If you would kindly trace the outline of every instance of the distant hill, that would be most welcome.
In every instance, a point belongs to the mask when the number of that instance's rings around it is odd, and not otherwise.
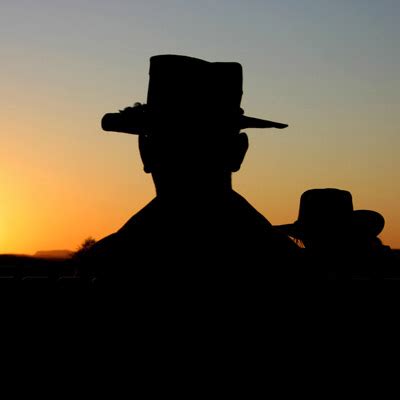
[[[69,250],[48,250],[46,251],[37,251],[34,255],[35,258],[50,259],[66,259],[71,257],[73,253]]]

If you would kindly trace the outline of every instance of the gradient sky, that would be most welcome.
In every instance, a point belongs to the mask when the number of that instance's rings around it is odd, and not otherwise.
[[[143,172],[135,136],[102,132],[99,125],[102,115],[146,99],[149,62],[151,55],[170,53],[188,55],[214,61],[239,61],[244,68],[244,93],[242,105],[248,115],[290,123],[286,131],[248,130],[250,149],[240,172],[234,175],[234,187],[275,225],[296,220],[301,192],[313,187],[336,187],[352,191],[355,208],[373,209],[385,215],[386,225],[381,239],[393,247],[400,248],[400,139],[398,123],[400,100],[400,2],[396,0],[249,0],[245,1],[171,0],[146,1],[62,0],[1,0],[0,16],[1,86],[0,173],[0,252],[32,253],[48,249],[74,249],[89,235],[98,239],[116,230],[155,195],[151,177]]]

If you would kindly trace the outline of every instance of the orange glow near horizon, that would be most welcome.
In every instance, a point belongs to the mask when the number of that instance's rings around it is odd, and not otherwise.
[[[54,127],[52,119],[39,118],[33,114],[26,113],[23,122],[13,117],[4,130],[9,137],[7,148],[0,161],[0,178],[2,183],[0,213],[0,253],[33,254],[37,251],[63,249],[74,250],[89,236],[99,239],[117,230],[136,212],[149,202],[154,195],[154,189],[151,177],[143,172],[135,137],[122,134],[106,134],[98,127],[99,115],[93,112],[88,121],[81,122],[87,136],[86,141],[72,132],[69,126]],[[369,164],[378,162],[367,154],[373,149],[381,164],[388,154],[371,140],[364,145],[367,152],[365,160],[361,158],[357,167],[348,168],[345,163],[335,165],[335,157],[330,158],[326,151],[321,155],[314,153],[322,144],[318,142],[304,142],[296,128],[288,129],[288,133],[249,133],[250,147],[242,168],[233,178],[234,188],[243,195],[274,225],[293,222],[297,216],[299,201],[302,192],[313,187],[337,187],[352,191],[355,209],[366,208],[382,212],[387,222],[381,237],[384,243],[394,248],[400,248],[400,214],[398,207],[399,189],[392,187],[393,174],[386,177],[387,168],[362,171]]]
[[[60,128],[54,133],[47,121],[41,121],[38,127],[25,125],[21,122],[10,123],[6,130],[13,140],[9,140],[9,150],[1,160],[2,203],[0,210],[0,253],[33,254],[37,251],[63,249],[74,250],[89,236],[99,239],[115,231],[155,196],[151,177],[143,172],[135,137],[121,134],[107,135],[97,127],[89,132],[88,145],[80,145],[78,149],[68,140],[70,133],[69,128]],[[250,133],[250,149],[240,172],[234,175],[233,188],[243,195],[273,224],[292,223],[297,217],[300,196],[303,191],[313,187],[338,187],[352,191],[355,209],[368,208],[377,210],[385,216],[386,226],[381,236],[384,243],[394,248],[400,248],[400,225],[395,221],[400,221],[400,214],[397,208],[396,193],[384,193],[389,183],[381,179],[381,175],[346,181],[346,170],[328,168],[313,176],[311,170],[307,179],[297,177],[296,167],[301,161],[306,172],[316,161],[323,169],[325,160],[308,159],[304,162],[295,158],[287,142],[297,138],[288,134]],[[288,158],[284,169],[280,169],[282,155]],[[55,134],[61,135],[66,142],[53,138]],[[29,141],[24,140],[25,132],[30,132]],[[283,153],[282,148],[287,145],[288,149]],[[376,190],[371,189],[372,181]]]
[[[57,220],[45,214],[43,210],[34,210],[21,204],[10,210],[6,210],[5,216],[1,216],[2,223],[0,228],[0,254],[32,254],[40,250],[75,250],[87,237],[92,236],[97,240],[115,231],[127,221],[133,213],[139,210],[146,202],[134,205],[129,209],[120,210],[113,215],[109,215],[101,219],[93,215],[77,211],[69,210]],[[384,244],[389,245],[393,248],[399,248],[399,242],[398,232],[389,224],[380,236]],[[271,223],[281,224],[294,222],[298,214],[282,216],[282,212],[276,216],[265,213]],[[71,222],[72,218],[83,223],[76,225]]]
[[[150,200],[155,193],[149,175],[143,187],[128,188],[121,182],[117,186],[112,180],[103,182],[92,182],[87,185],[83,182],[75,182],[69,177],[39,166],[32,168],[31,161],[27,158],[24,165],[19,163],[17,171],[16,164],[9,163],[6,168],[2,165],[2,182],[6,183],[3,187],[2,195],[5,200],[1,207],[0,246],[0,253],[33,254],[37,251],[62,249],[75,250],[84,239],[90,236],[99,239],[115,231]],[[299,197],[289,195],[289,188],[279,190],[279,182],[269,182],[270,192],[249,180],[244,171],[234,178],[234,186],[242,194],[262,213],[274,224],[292,223],[297,217]],[[386,227],[381,237],[384,243],[396,248],[400,247],[399,232],[387,216],[390,212],[389,208],[386,213],[380,210],[386,217]],[[117,202],[109,192],[111,190],[119,193],[119,197],[125,199]],[[355,206],[361,202],[354,198]],[[364,201],[365,208],[367,208],[368,201]],[[143,171],[138,172],[144,176]],[[243,170],[247,169],[245,164]]]

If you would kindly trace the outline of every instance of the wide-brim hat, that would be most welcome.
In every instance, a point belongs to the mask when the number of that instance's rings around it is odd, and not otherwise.
[[[287,128],[287,124],[246,116],[240,106],[242,95],[243,74],[241,64],[234,62],[212,62],[190,57],[178,55],[158,55],[150,58],[149,84],[146,105],[137,104],[132,107],[128,107],[118,113],[107,113],[102,120],[102,128],[107,131],[114,131],[135,134],[139,134],[157,125],[178,124],[208,126],[218,125],[237,129],[254,128]]]
[[[352,194],[345,190],[330,188],[324,189],[312,189],[305,192],[301,195],[298,219],[294,223],[274,226],[279,230],[294,238],[302,240],[308,237],[312,236],[328,234],[346,234],[358,235],[362,237],[376,237],[381,233],[384,227],[385,223],[384,217],[378,212],[370,210],[353,210]]]

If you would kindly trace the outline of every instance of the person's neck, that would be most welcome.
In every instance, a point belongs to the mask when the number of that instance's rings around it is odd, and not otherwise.
[[[189,207],[205,207],[217,204],[226,200],[226,198],[233,194],[233,190],[231,184],[227,185],[211,186],[198,186],[194,188],[189,186],[189,187],[182,186],[174,189],[168,186],[168,190],[164,190],[161,188],[157,188],[157,199],[169,207],[180,207],[184,208]]]

